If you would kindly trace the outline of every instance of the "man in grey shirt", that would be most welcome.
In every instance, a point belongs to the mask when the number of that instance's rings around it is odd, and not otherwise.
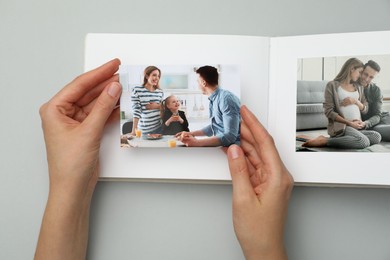
[[[373,130],[379,132],[382,137],[382,141],[390,142],[390,117],[389,112],[382,111],[382,103],[383,97],[380,88],[374,83],[371,82],[380,71],[380,67],[374,60],[369,60],[364,66],[363,71],[359,80],[359,84],[364,87],[364,92],[366,99],[368,103],[368,111],[366,115],[362,115],[363,124],[365,129]]]

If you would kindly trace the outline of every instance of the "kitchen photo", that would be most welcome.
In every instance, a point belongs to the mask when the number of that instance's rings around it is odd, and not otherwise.
[[[238,65],[210,64],[180,65],[146,64],[144,65],[121,65],[119,70],[120,82],[123,88],[120,103],[120,131],[121,147],[163,147],[167,148],[186,147],[207,147],[228,146],[235,143],[239,143],[240,105],[240,78]]]

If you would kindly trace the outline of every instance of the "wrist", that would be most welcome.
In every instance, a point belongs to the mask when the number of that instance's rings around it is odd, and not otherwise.
[[[64,257],[68,259],[85,259],[88,237],[89,218],[91,198],[87,197],[79,199],[68,192],[55,191],[51,190],[49,193],[49,197],[43,218],[40,234],[35,255],[35,259],[63,259]]]
[[[283,240],[280,236],[279,238],[268,238],[255,244],[251,243],[246,246],[248,247],[242,247],[244,255],[247,260],[263,259],[268,260],[266,259],[278,260],[287,259],[287,255]],[[241,240],[240,243],[241,245]]]
[[[67,185],[63,185],[60,187],[55,185],[51,185],[50,188],[48,198],[48,203],[53,202],[60,205],[66,210],[70,210],[84,208],[89,207],[92,199],[94,187],[93,189],[82,189],[71,187]]]
[[[268,260],[266,259],[275,260],[283,260],[288,259],[286,251],[283,245],[279,247],[271,250],[260,250],[257,252],[249,253],[245,253],[244,251],[245,259],[250,260],[254,260],[263,259]]]
[[[64,203],[75,205],[75,204],[79,204],[84,205],[90,203],[97,183],[98,177],[97,172],[91,173],[86,173],[83,177],[80,176],[82,172],[74,172],[77,176],[70,176],[71,174],[65,178],[65,174],[69,173],[69,171],[63,172],[62,173],[50,171],[49,199],[51,198],[63,200]]]

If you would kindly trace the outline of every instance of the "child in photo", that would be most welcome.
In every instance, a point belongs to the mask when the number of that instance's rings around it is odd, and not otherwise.
[[[170,95],[162,102],[161,107],[161,114],[163,123],[162,125],[163,131],[163,135],[174,135],[180,132],[185,131],[189,131],[189,125],[186,117],[184,111],[179,110],[180,106],[180,102],[174,95]]]

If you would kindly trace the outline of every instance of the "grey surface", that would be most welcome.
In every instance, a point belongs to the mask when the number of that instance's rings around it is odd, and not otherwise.
[[[4,1],[0,1],[0,82],[1,86],[0,105],[1,117],[0,206],[0,259],[32,259],[48,190],[48,180],[44,146],[38,113],[38,108],[72,78],[82,72],[84,37],[87,32],[157,33],[197,33],[275,36],[358,31],[390,30],[390,0],[322,1],[301,0],[293,1],[233,1],[211,0],[189,1],[176,0],[160,1],[128,1],[122,0],[100,1]],[[88,259],[244,259],[235,239],[231,225],[231,186],[212,185],[105,182],[98,185],[92,207],[90,241]],[[290,259],[390,259],[388,243],[390,239],[390,189],[320,188],[296,187],[293,192],[287,225],[286,240]]]

